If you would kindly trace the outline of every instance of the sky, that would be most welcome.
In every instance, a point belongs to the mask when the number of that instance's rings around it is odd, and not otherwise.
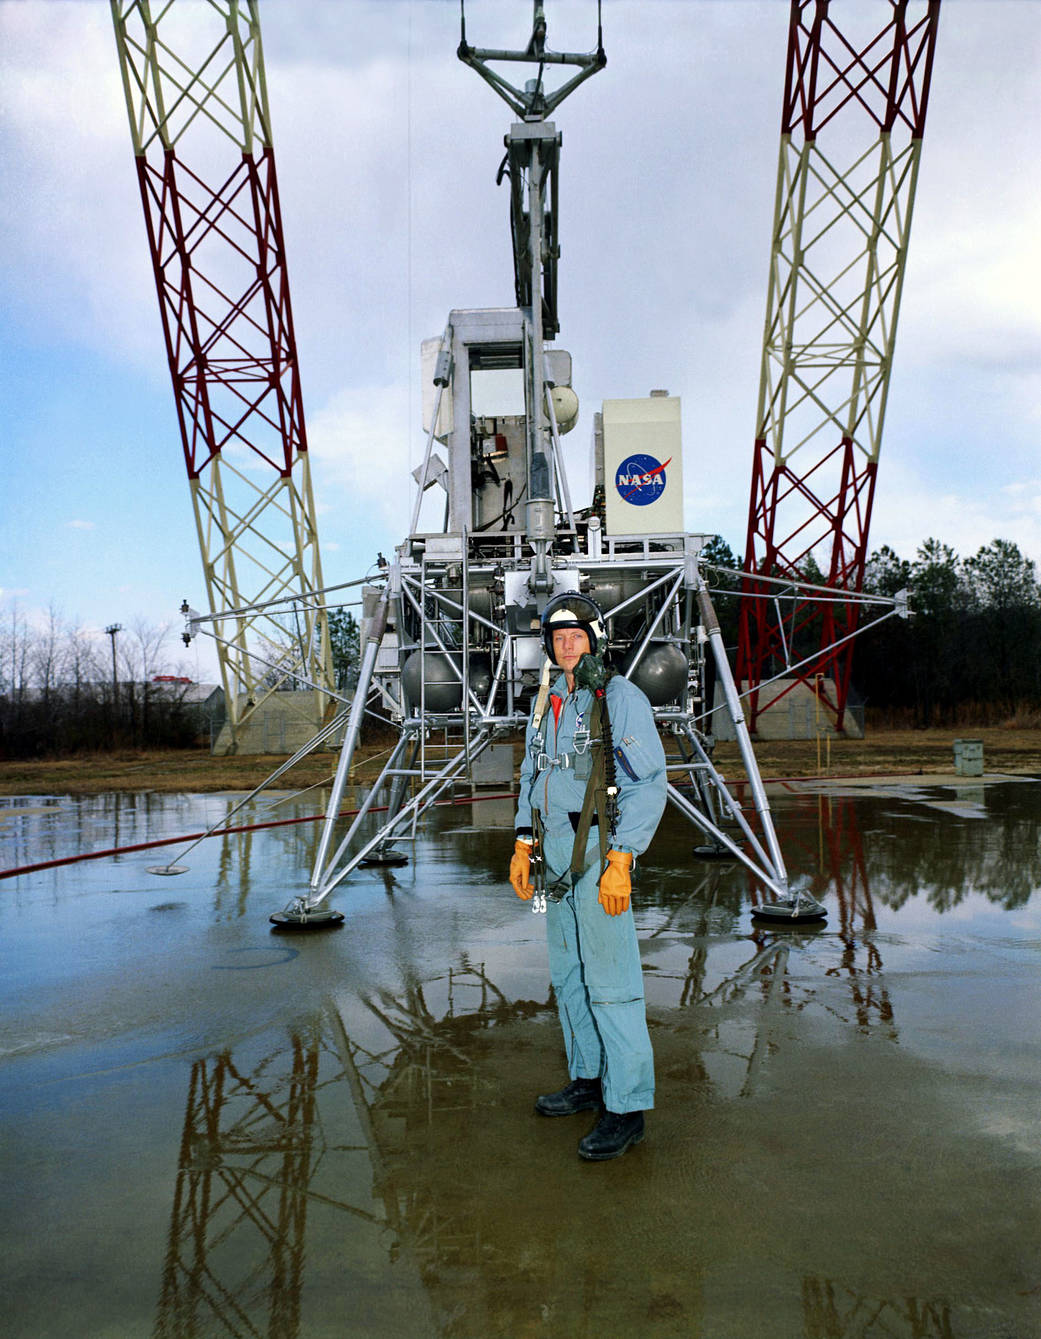
[[[0,523],[0,614],[42,619],[52,609],[69,623],[100,632],[108,623],[171,623],[170,661],[195,678],[215,678],[213,655],[198,642],[182,653],[176,640],[181,600],[205,608],[201,566],[148,252],[109,5],[102,0],[0,0]],[[326,582],[353,581],[406,536],[412,470],[423,458],[418,347],[441,332],[451,308],[513,305],[506,187],[494,183],[512,113],[457,56],[460,6],[452,0],[263,0],[261,20],[289,275]],[[603,0],[605,68],[564,102],[553,118],[562,134],[558,345],[571,351],[581,416],[564,445],[585,477],[593,413],[603,400],[666,388],[683,399],[686,525],[744,547],[785,65],[788,0]],[[869,543],[909,557],[932,535],[966,556],[996,537],[1012,540],[1041,567],[1041,0],[944,0]],[[467,37],[476,46],[523,47],[530,32],[530,0],[468,0]],[[546,0],[549,45],[558,51],[595,47],[595,0]],[[859,25],[888,14],[886,0],[837,0],[832,10]]]

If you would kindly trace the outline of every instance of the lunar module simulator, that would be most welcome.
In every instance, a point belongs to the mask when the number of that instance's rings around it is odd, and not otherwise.
[[[443,334],[422,347],[425,451],[418,470],[410,533],[365,593],[359,672],[308,891],[270,919],[280,927],[299,928],[343,921],[326,899],[360,865],[403,863],[421,815],[456,784],[474,778],[495,754],[509,759],[508,784],[512,784],[514,743],[523,733],[546,663],[539,618],[548,602],[564,593],[581,593],[600,607],[608,631],[612,664],[646,693],[667,747],[670,801],[700,832],[696,853],[740,860],[762,888],[762,912],[780,919],[822,918],[825,910],[809,894],[792,892],[699,556],[707,536],[684,531],[680,401],[660,391],[639,399],[608,399],[594,418],[594,469],[591,501],[577,507],[570,492],[561,442],[579,417],[569,353],[557,347],[557,198],[561,136],[548,117],[566,96],[606,64],[601,39],[588,55],[550,51],[542,5],[535,3],[532,39],[524,51],[482,50],[467,44],[464,15],[459,57],[491,85],[519,118],[508,129],[499,181],[508,181],[516,295],[514,307],[451,311]],[[399,733],[384,766],[349,825],[339,814],[363,718],[370,706],[392,719]],[[753,805],[749,811],[731,794],[712,761],[711,715],[714,695],[723,705],[740,748]],[[515,88],[493,67],[512,63],[536,66],[537,77]],[[543,86],[548,71],[569,75],[554,93]],[[438,515],[438,528],[420,528],[420,516]]]

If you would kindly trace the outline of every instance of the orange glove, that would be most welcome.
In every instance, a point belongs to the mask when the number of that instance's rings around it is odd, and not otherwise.
[[[531,841],[518,838],[515,843],[514,853],[510,861],[509,874],[509,881],[518,897],[526,901],[532,899],[534,888],[530,881],[530,867],[533,845]]]
[[[631,878],[630,871],[633,861],[632,853],[610,850],[607,856],[608,864],[600,880],[598,901],[608,915],[615,916],[623,914],[629,908],[631,893]]]

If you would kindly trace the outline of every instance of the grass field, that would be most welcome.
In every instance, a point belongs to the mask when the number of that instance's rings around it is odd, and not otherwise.
[[[990,727],[943,730],[872,730],[864,740],[803,741],[759,742],[755,748],[760,770],[765,779],[832,775],[954,774],[954,740],[961,738],[982,739],[987,773],[1041,774],[1041,730]],[[271,755],[213,757],[206,749],[182,751],[101,753],[60,759],[0,760],[0,795],[87,794],[117,791],[202,792],[251,790],[262,783],[285,759]],[[331,780],[337,755],[324,749],[298,763],[276,783],[279,789],[305,789]],[[362,744],[357,752],[351,779],[360,783],[374,776],[386,754],[387,744]],[[729,779],[744,775],[736,743],[718,744],[713,761]]]

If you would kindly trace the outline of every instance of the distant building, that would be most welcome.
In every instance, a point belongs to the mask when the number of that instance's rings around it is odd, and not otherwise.
[[[155,675],[151,681],[151,689],[181,706],[194,720],[197,733],[197,742],[212,747],[225,721],[226,709],[223,688],[218,684],[193,682],[189,677],[170,675]]]

